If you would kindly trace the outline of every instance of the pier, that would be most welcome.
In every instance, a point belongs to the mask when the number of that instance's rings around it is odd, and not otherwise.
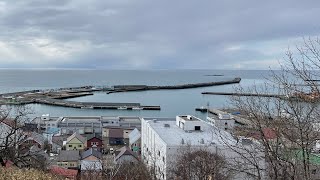
[[[139,103],[115,103],[95,102],[85,102],[69,101],[65,101],[57,99],[37,99],[33,102],[36,103],[50,105],[56,106],[69,107],[73,108],[90,109],[105,109],[124,110],[161,110],[160,106],[143,106]]]
[[[55,106],[68,107],[72,108],[93,109],[104,109],[125,110],[161,110],[160,106],[144,106],[139,103],[126,103],[96,102],[86,102],[66,101],[62,99],[74,98],[79,97],[93,95],[93,92],[106,90],[106,88],[96,88],[92,86],[83,86],[81,87],[61,88],[57,89],[39,90],[34,90],[24,91],[13,93],[8,93],[0,94],[0,105],[23,105],[35,103],[39,104],[43,104]]]
[[[225,92],[202,92],[202,94],[209,95],[220,95],[235,96],[250,96],[265,97],[270,97],[281,98],[285,97],[284,95],[270,94],[261,94],[245,93],[239,93],[229,92],[231,93]]]
[[[213,86],[223,85],[239,83],[241,80],[241,78],[235,78],[231,80],[222,81],[210,82],[203,83],[185,84],[180,85],[164,86],[157,86],[139,85],[122,85],[114,86],[113,89],[106,93],[108,94],[122,92],[135,91],[139,91],[158,90],[165,90],[184,89],[195,88]]]

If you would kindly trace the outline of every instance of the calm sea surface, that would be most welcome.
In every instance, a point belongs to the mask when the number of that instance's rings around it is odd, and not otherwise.
[[[255,84],[262,84],[265,80],[263,79],[269,75],[269,71],[258,71],[252,70],[248,71],[226,70],[154,70],[150,71],[112,70],[0,70],[0,93],[37,89],[48,89],[66,87],[82,86],[86,85],[109,86],[127,84],[162,85],[169,85],[226,80],[238,77],[242,78],[240,85],[244,87],[249,87]],[[154,91],[134,92],[107,94],[102,92],[96,93],[92,96],[69,99],[73,101],[120,102],[136,102],[145,105],[161,105],[161,111],[143,111],[121,110],[107,110],[77,109],[49,106],[36,104],[30,105],[34,112],[33,116],[37,116],[48,113],[52,116],[74,116],[78,115],[85,116],[98,115],[114,116],[121,115],[127,116],[160,117],[174,117],[179,114],[192,114],[203,118],[205,115],[195,111],[195,107],[206,106],[207,102],[212,107],[228,107],[228,97],[222,96],[202,95],[201,92],[206,91],[232,92],[235,85],[224,85],[218,86],[191,89],[177,90],[162,90]],[[207,75],[217,75],[217,74],[225,76],[204,76]]]

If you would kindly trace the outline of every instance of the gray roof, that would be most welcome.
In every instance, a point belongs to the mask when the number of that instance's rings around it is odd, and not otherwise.
[[[134,157],[138,160],[138,157],[136,155],[129,147],[125,146],[116,151],[116,155],[117,154],[115,158],[115,161],[117,161],[121,156],[126,155],[130,155]]]
[[[123,129],[109,129],[109,137],[114,138],[123,138]]]
[[[26,140],[33,140],[35,141],[42,146],[42,144],[43,146],[46,140],[46,138],[42,135],[35,132],[31,132],[31,133],[26,136],[28,136]]]
[[[63,142],[64,138],[63,136],[53,136],[52,139],[52,143],[54,143],[60,146],[63,146]]]
[[[140,131],[136,128],[129,134],[129,144],[131,145],[136,142],[136,141],[140,139],[141,135]]]
[[[80,160],[80,155],[79,150],[68,150],[70,151],[63,150],[62,152],[61,150],[58,156],[57,161],[75,161]]]
[[[93,133],[91,134],[85,134],[84,136],[86,137],[87,141],[88,141],[93,138],[96,138],[102,140],[102,138],[101,133]]]
[[[103,158],[102,157],[102,153],[98,151],[93,149],[94,148],[89,148],[88,150],[83,152],[81,156],[82,158],[83,159],[84,159],[92,155],[93,156],[94,156],[99,159]]]
[[[80,134],[76,132],[74,133],[70,136],[67,138],[67,143],[73,139],[74,138],[76,138],[84,144],[86,143],[86,138],[80,135]]]

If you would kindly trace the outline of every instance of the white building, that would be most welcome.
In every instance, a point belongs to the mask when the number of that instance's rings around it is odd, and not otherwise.
[[[222,129],[226,131],[232,130],[235,126],[235,120],[232,116],[232,115],[226,112],[225,112],[218,110],[214,109],[216,110],[211,110],[208,114],[207,120],[212,123],[217,127]]]
[[[227,158],[236,157],[235,153],[227,148],[222,140],[222,139],[227,140],[229,144],[236,145],[237,141],[228,133],[225,131],[220,131],[218,128],[195,117],[187,115],[188,116],[177,116],[176,119],[168,119],[160,118],[156,119],[150,118],[142,118],[141,135],[142,154],[142,158],[147,165],[155,168],[155,170],[159,179],[168,179],[170,166],[174,164],[175,158],[183,147],[190,146],[194,148],[206,147],[209,151],[223,155]]]

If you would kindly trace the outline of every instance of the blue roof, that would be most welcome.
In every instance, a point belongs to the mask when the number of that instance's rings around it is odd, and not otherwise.
[[[55,134],[59,132],[60,130],[60,128],[50,127],[48,127],[45,132],[45,133],[50,134]]]

